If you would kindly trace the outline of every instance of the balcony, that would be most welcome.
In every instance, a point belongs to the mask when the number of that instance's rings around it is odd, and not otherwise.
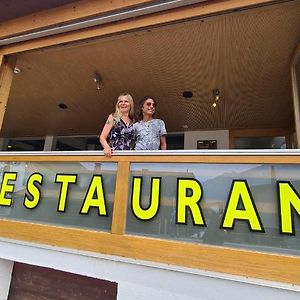
[[[1,152],[0,237],[44,245],[48,245],[193,268],[295,284],[299,284],[300,272],[299,246],[300,183],[299,166],[300,150],[248,151],[213,151],[120,152],[109,159],[102,156],[101,152]]]

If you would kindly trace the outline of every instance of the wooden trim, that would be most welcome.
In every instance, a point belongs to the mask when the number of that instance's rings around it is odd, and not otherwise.
[[[115,196],[113,209],[112,228],[111,232],[115,234],[123,234],[125,231],[126,216],[127,208],[127,202],[128,194],[129,186],[128,188],[129,180],[130,166],[129,162],[118,162],[118,169],[116,181]]]
[[[300,163],[300,155],[283,155],[285,154],[277,155],[202,155],[199,152],[199,155],[182,155],[150,156],[135,155],[129,156],[114,156],[110,159],[106,158],[102,155],[96,156],[82,156],[78,155],[74,156],[11,156],[0,156],[0,161],[33,162],[120,162],[143,163],[209,163],[207,164],[216,163],[226,164],[233,163],[266,163],[289,164]]]
[[[15,57],[10,57],[6,62],[2,55],[0,55],[2,64],[0,62],[0,131],[1,129],[4,118],[5,113],[11,86],[13,78],[13,70],[15,65],[16,59]]]
[[[133,30],[175,22],[197,17],[202,17],[216,14],[218,13],[253,7],[260,5],[266,5],[275,1],[269,0],[229,0],[227,1],[210,1],[158,13],[148,15],[109,24],[96,26],[63,34],[58,34],[54,36],[47,37],[21,43],[14,45],[5,46],[0,49],[0,54],[10,54],[46,47],[52,46],[64,43],[68,43],[91,38],[126,32]]]
[[[20,34],[25,32],[32,31],[66,22],[74,21],[92,16],[126,8],[150,2],[153,0],[103,0],[99,1],[91,0],[82,0],[47,10],[38,12],[11,20],[6,21],[0,24],[0,38],[6,38],[4,37]]]
[[[297,47],[294,55],[291,61],[290,74],[291,78],[292,92],[294,111],[295,127],[297,143],[297,148],[300,148],[300,113],[299,100],[300,102],[299,95],[300,91],[298,91],[297,79],[296,68],[296,64],[297,62],[300,58],[300,42]]]
[[[84,230],[59,227],[4,220],[0,220],[0,236],[5,238],[74,249],[95,252],[105,254],[144,260],[193,268],[237,275],[300,285],[300,257],[257,252],[244,250],[210,246],[183,242],[171,241],[141,237],[121,235]]]

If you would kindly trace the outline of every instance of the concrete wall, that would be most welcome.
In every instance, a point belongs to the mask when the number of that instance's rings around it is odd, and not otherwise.
[[[2,300],[7,299],[11,278],[12,270],[13,266],[13,262],[9,260],[0,259],[0,299]]]
[[[229,131],[227,130],[215,130],[211,131],[188,131],[184,133],[184,149],[197,149],[197,140],[217,140],[217,148],[220,149],[229,149]]]
[[[284,299],[295,300],[300,298],[300,286],[295,286],[264,281],[197,270],[128,259],[108,256],[84,252],[74,251],[51,247],[43,247],[27,244],[21,244],[2,239],[0,242],[0,257],[5,260],[11,260],[55,269],[107,280],[118,283],[118,300],[161,300],[201,300],[207,299],[211,300],[215,299],[246,300],[260,299],[269,300],[280,300]],[[6,261],[0,271],[1,275],[0,287],[7,290],[7,281],[10,277],[11,269],[11,263]],[[5,300],[4,293],[0,299]]]

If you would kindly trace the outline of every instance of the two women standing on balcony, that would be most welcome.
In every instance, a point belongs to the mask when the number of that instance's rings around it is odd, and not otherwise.
[[[131,95],[127,94],[121,94],[118,98],[114,114],[110,114],[104,126],[99,139],[102,146],[103,146],[104,156],[111,157],[114,150],[156,150],[160,149],[165,150],[167,149],[166,138],[166,134],[167,134],[164,122],[162,120],[153,118],[155,113],[156,105],[153,97],[144,97],[140,102],[138,113],[137,113],[139,122],[134,124],[133,112],[134,110],[134,104]]]
[[[132,98],[130,94],[121,94],[118,98],[115,109],[115,113],[110,114],[104,126],[99,139],[104,151],[104,155],[110,158],[114,150],[132,150],[134,145],[133,125],[134,119],[133,117],[134,113],[134,103]]]

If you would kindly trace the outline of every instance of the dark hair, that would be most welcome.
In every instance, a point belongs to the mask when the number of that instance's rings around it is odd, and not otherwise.
[[[138,109],[136,114],[137,116],[137,120],[139,121],[143,120],[143,117],[142,108],[144,104],[148,99],[152,99],[154,101],[155,105],[156,103],[155,99],[151,96],[146,96],[142,98],[139,102]]]

